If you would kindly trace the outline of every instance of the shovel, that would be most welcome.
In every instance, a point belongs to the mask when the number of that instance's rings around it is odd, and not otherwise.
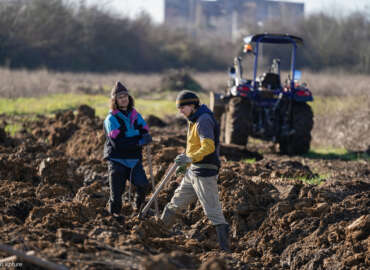
[[[149,170],[152,186],[153,190],[155,190],[155,185],[153,172],[152,165],[152,158],[150,149],[148,144],[148,146],[146,146],[147,156],[148,160]],[[155,205],[155,209],[156,217],[159,218],[159,211],[158,202],[156,198],[154,201]]]
[[[154,192],[152,196],[148,202],[143,209],[139,214],[139,219],[145,217],[153,202],[157,198],[160,191],[171,178],[171,177],[175,172],[178,166],[176,163],[173,163],[167,173],[158,185],[157,189]]]

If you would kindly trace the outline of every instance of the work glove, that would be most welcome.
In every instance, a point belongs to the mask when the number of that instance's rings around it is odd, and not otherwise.
[[[184,166],[188,165],[187,164],[192,162],[192,159],[189,157],[185,155],[187,154],[181,154],[177,156],[174,161],[179,167]]]
[[[151,138],[150,134],[146,133],[147,134],[143,134],[141,139],[140,139],[138,144],[140,145],[138,146],[141,146],[149,144],[151,141],[152,143],[152,136]]]
[[[175,174],[177,177],[182,174],[186,174],[185,173],[187,169],[187,167],[188,166],[185,165],[177,167]]]

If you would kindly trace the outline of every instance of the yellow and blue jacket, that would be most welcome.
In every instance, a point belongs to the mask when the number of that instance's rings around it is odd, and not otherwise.
[[[212,176],[217,174],[220,166],[219,155],[219,139],[220,131],[219,126],[212,113],[204,104],[198,108],[196,112],[189,117],[187,138],[186,155],[192,159],[192,163],[190,168],[193,173],[198,176]]]

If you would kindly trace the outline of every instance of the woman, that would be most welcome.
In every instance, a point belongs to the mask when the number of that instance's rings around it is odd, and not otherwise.
[[[148,133],[149,129],[146,123],[142,117],[134,108],[134,99],[130,96],[128,91],[124,85],[118,81],[112,90],[111,95],[110,111],[104,122],[104,127],[106,135],[106,142],[104,148],[104,157],[108,162],[109,185],[110,187],[109,212],[119,221],[124,221],[121,215],[122,201],[122,195],[124,191],[126,180],[129,179],[136,187],[137,194],[135,203],[138,211],[144,205],[145,197],[149,184],[142,165],[142,146],[147,144],[152,141],[151,137]]]

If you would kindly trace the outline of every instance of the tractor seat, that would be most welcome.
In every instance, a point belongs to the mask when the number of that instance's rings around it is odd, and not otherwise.
[[[274,73],[266,73],[263,78],[261,84],[263,88],[272,89],[272,90],[276,89],[281,88],[280,77],[278,74]]]

